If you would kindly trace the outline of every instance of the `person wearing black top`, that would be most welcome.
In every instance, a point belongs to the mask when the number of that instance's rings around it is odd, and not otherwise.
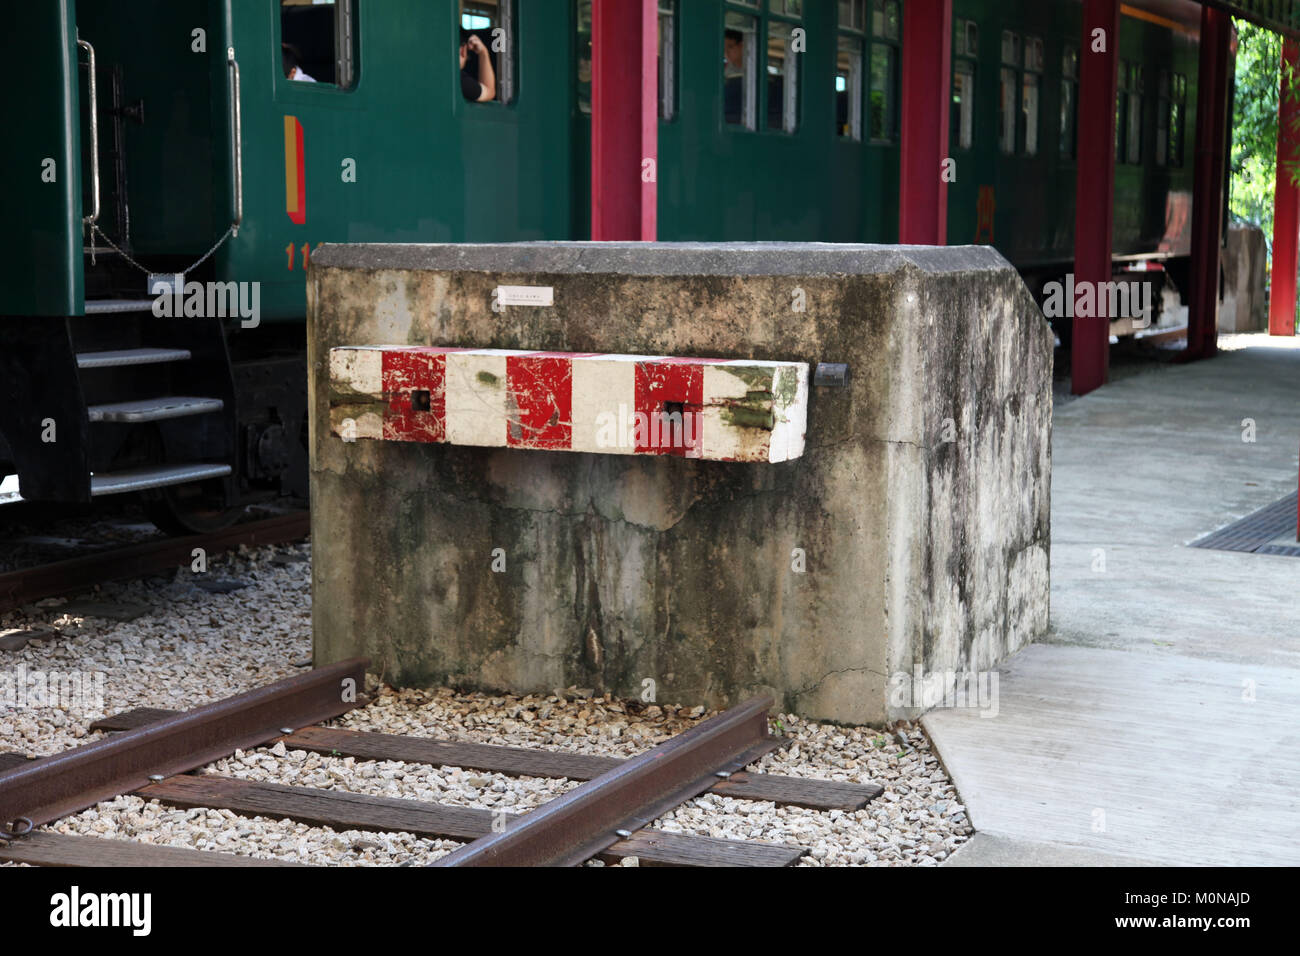
[[[459,51],[461,86],[463,96],[466,100],[480,102],[493,100],[496,96],[496,80],[490,52],[478,35],[471,33],[467,35],[463,33]],[[476,72],[465,69],[471,52],[477,57],[477,68]]]

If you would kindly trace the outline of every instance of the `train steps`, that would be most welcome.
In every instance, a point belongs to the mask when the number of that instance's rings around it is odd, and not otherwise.
[[[146,490],[184,484],[194,481],[230,476],[232,470],[230,464],[208,464],[147,466],[91,476],[91,497]]]
[[[189,360],[193,354],[187,349],[146,348],[122,349],[77,353],[77,367],[82,370],[89,369],[146,365]]]
[[[204,389],[212,384],[210,370],[215,358],[210,349],[180,341],[146,345],[154,335],[145,325],[136,325],[124,313],[141,312],[152,300],[140,304],[132,300],[86,301],[87,316],[121,317],[124,323],[106,326],[97,324],[98,334],[87,335],[74,355],[84,397],[85,419],[91,429],[143,425],[225,413],[231,407],[227,399],[214,394],[173,394],[181,387]],[[215,448],[189,447],[189,454],[175,460],[154,463],[130,462],[106,463],[102,457],[90,469],[90,497],[154,490],[233,476],[233,462],[220,460]]]

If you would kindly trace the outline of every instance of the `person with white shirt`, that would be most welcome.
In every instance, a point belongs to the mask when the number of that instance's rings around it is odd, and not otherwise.
[[[315,79],[303,71],[300,65],[301,57],[296,47],[287,43],[282,43],[282,63],[286,78],[290,80],[315,83]]]

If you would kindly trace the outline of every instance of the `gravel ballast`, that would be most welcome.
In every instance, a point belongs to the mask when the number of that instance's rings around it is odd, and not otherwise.
[[[72,602],[56,599],[0,616],[0,630],[48,625],[59,632],[14,651],[0,651],[0,672],[78,672],[92,688],[103,674],[101,706],[15,708],[0,700],[0,751],[44,756],[100,737],[85,728],[98,717],[138,707],[189,708],[302,672],[311,658],[309,545],[260,548],[211,559],[205,576],[181,569],[173,577],[107,585]],[[935,865],[948,857],[972,832],[955,791],[920,729],[905,728],[906,750],[892,732],[862,727],[835,727],[781,714],[772,726],[792,739],[788,748],[765,756],[753,769],[793,776],[881,784],[886,791],[860,811],[821,811],[708,795],[690,801],[651,825],[667,831],[808,846],[800,865]],[[370,704],[335,722],[350,729],[631,757],[708,717],[703,708],[596,697],[576,687],[543,695],[496,695],[379,687]],[[326,865],[408,865],[428,863],[461,844],[400,833],[346,832],[218,810],[180,810],[125,795],[48,826],[48,830]],[[527,811],[577,785],[573,782],[392,762],[364,761],[290,750],[279,744],[216,761],[207,771],[246,779],[515,812]],[[130,621],[70,616],[59,609],[83,605],[86,598],[112,605],[144,605],[144,613]],[[242,582],[246,586],[221,595],[196,586],[202,578]]]

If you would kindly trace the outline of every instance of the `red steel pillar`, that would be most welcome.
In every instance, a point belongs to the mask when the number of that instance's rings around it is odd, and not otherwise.
[[[1300,71],[1300,42],[1286,37],[1283,47],[1279,102],[1277,157],[1276,161],[1273,254],[1269,311],[1269,331],[1271,335],[1295,335],[1297,270],[1300,262],[1300,190],[1293,181],[1284,162],[1300,154],[1300,91],[1289,89],[1288,72]]]
[[[1232,29],[1229,13],[1207,5],[1202,7],[1199,65],[1197,83],[1196,153],[1193,186],[1191,254],[1191,282],[1186,357],[1192,359],[1212,357],[1217,351],[1217,320],[1223,208],[1223,191],[1226,167],[1230,49]]]
[[[1114,195],[1114,167],[1120,0],[1084,0],[1077,130],[1076,228],[1074,273],[1076,286],[1081,282],[1100,283],[1111,280]],[[1109,318],[1074,316],[1072,324],[1072,392],[1081,396],[1101,386],[1107,381],[1109,352]]]
[[[594,0],[592,15],[592,62],[591,235],[593,240],[655,240],[657,227],[658,31],[657,0]]]
[[[948,158],[951,86],[952,0],[907,0],[903,9],[903,29],[899,203],[899,242],[905,244],[946,245],[947,213],[947,184],[942,163]]]

